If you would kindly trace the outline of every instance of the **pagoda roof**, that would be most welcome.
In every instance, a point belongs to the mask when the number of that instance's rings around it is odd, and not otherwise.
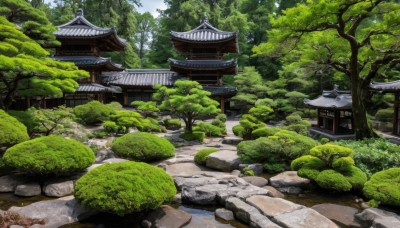
[[[109,71],[121,71],[125,69],[122,65],[118,64],[112,62],[111,58],[98,57],[94,56],[56,56],[52,58],[59,61],[72,62],[77,66],[81,68],[95,68],[104,70]]]
[[[128,45],[127,41],[119,37],[116,32],[115,28],[102,28],[94,25],[85,18],[83,14],[83,10],[79,9],[76,17],[69,22],[62,25],[58,26],[58,30],[54,33],[57,39],[93,39],[108,40],[109,45],[100,45],[101,49],[105,51],[122,51]]]
[[[396,80],[398,81],[388,82],[379,82],[371,83],[370,86],[371,89],[374,90],[385,92],[399,92],[400,90],[400,80]]]
[[[179,60],[171,59],[170,57],[169,61],[172,68],[190,70],[202,70],[207,71],[222,70],[226,70],[230,72],[228,73],[236,73],[237,71],[237,61],[233,59],[231,60]]]
[[[203,86],[203,89],[212,93],[212,95],[217,96],[232,96],[236,95],[237,91],[237,89],[236,88],[228,87],[209,86]]]
[[[129,69],[122,72],[102,72],[102,81],[107,84],[121,86],[134,86],[151,87],[158,84],[165,86],[172,86],[176,80],[183,78],[175,72],[171,71],[168,69]]]
[[[305,98],[304,103],[310,106],[318,108],[335,109],[345,110],[352,109],[352,96],[350,91],[344,90],[339,90],[337,85],[336,84],[333,90],[324,90],[322,96],[319,97],[313,100],[306,99]]]
[[[229,49],[228,48],[228,52],[233,53],[239,53],[238,40],[238,31],[232,32],[223,31],[216,28],[209,23],[207,17],[205,17],[200,25],[194,29],[186,32],[181,32],[171,31],[170,34],[173,41],[178,41],[185,43],[202,43],[206,44],[215,43],[220,43],[229,41],[233,41],[233,48]],[[175,42],[174,45],[177,46]]]
[[[78,88],[77,88],[75,92],[78,93],[120,93],[120,92],[117,88],[107,87],[99,84],[93,83],[80,83]]]

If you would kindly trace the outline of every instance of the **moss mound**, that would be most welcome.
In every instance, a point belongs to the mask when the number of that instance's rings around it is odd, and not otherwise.
[[[3,157],[4,162],[7,166],[15,168],[19,171],[36,175],[64,175],[76,171],[82,170],[93,164],[95,157],[93,151],[88,147],[74,140],[65,138],[58,136],[46,136],[27,141],[14,146],[8,149],[5,153]]]
[[[104,121],[109,119],[112,113],[113,115],[114,111],[112,107],[113,106],[108,106],[99,102],[100,101],[91,101],[91,102],[81,105],[76,106],[73,110],[73,112],[77,118],[78,121],[84,124],[94,124],[101,123]]]
[[[209,155],[213,153],[218,151],[218,149],[216,148],[208,148],[200,150],[196,153],[196,154],[194,158],[195,163],[201,165],[205,165],[206,163],[206,161]]]
[[[195,131],[191,133],[183,133],[179,135],[179,137],[187,141],[194,141],[203,142],[205,137],[205,133],[200,131]]]
[[[112,150],[119,156],[130,159],[138,161],[153,161],[162,159],[170,157],[175,155],[175,148],[168,140],[149,133],[141,132],[127,134],[115,140],[112,145]]]
[[[75,197],[80,204],[98,210],[113,213],[122,216],[131,213],[157,208],[174,197],[176,190],[173,179],[161,169],[141,162],[123,162],[103,165],[92,170],[80,178],[76,183],[74,193]]]
[[[9,115],[4,111],[0,109],[0,147],[8,147],[25,141],[29,140],[29,136],[28,135],[26,126],[20,122],[15,118]]]
[[[376,173],[371,176],[370,180],[365,183],[363,191],[365,196],[369,198],[373,199],[387,205],[391,205],[399,207],[400,205],[400,168],[392,168],[387,170],[381,171]]]

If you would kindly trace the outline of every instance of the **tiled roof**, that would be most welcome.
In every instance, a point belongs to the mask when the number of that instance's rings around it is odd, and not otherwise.
[[[67,23],[62,25],[58,26],[58,30],[54,33],[57,38],[87,38],[85,39],[92,38],[97,38],[109,36],[113,36],[113,37],[120,46],[124,47],[128,45],[126,41],[118,36],[114,28],[103,28],[96,26],[91,23],[83,16],[83,11],[78,9],[78,15],[74,19]]]
[[[117,88],[107,87],[99,84],[93,83],[86,84],[82,83],[80,83],[78,88],[77,88],[76,92],[84,92],[101,93],[120,93]]]
[[[236,88],[226,87],[217,87],[207,86],[203,86],[203,89],[212,93],[212,95],[235,95],[237,92]]]
[[[370,86],[371,89],[386,92],[396,92],[400,91],[400,80],[397,81],[389,82],[371,83]]]
[[[153,86],[159,84],[166,86],[172,86],[175,81],[181,78],[176,72],[171,71],[168,69],[131,69],[121,72],[102,72],[102,78],[103,82],[111,85],[124,86],[146,86],[144,87]]]
[[[336,109],[351,109],[352,107],[352,100],[351,91],[339,90],[337,85],[336,84],[333,90],[324,90],[322,96],[319,97],[313,100],[306,99],[305,98],[304,103],[310,106],[319,108]]]
[[[205,18],[202,23],[201,25],[194,29],[186,32],[179,32],[171,31],[170,33],[172,37],[173,38],[185,41],[192,41],[211,42],[224,41],[232,39],[236,39],[237,37],[238,32],[229,32],[218,30],[218,29],[214,27],[209,23],[207,18]]]
[[[171,65],[180,68],[198,70],[212,70],[225,69],[235,67],[236,69],[237,64],[236,60],[179,60],[171,59],[170,57],[169,61]]]
[[[123,68],[122,65],[118,64],[112,62],[111,58],[98,57],[94,56],[56,56],[52,58],[60,61],[73,62],[79,67],[96,67],[103,66],[109,71],[120,71],[124,70],[124,66]]]

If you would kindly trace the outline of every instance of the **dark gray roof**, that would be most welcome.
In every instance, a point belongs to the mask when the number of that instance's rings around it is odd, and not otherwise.
[[[207,17],[205,17],[201,25],[194,29],[186,32],[179,32],[171,31],[170,33],[172,37],[173,38],[184,41],[205,42],[217,42],[229,40],[234,39],[238,38],[237,37],[238,32],[232,32],[222,31],[212,26],[208,21]]]
[[[95,67],[104,66],[107,70],[112,71],[120,71],[124,70],[124,66],[123,68],[122,65],[118,64],[112,62],[111,58],[98,57],[94,56],[56,56],[52,58],[59,61],[72,62],[79,67]]]
[[[80,83],[78,89],[77,87],[76,92],[87,93],[120,93],[120,92],[117,88],[109,87],[104,86],[99,84],[93,83]]]
[[[333,90],[324,90],[322,96],[319,97],[313,100],[306,99],[305,98],[304,103],[310,106],[319,108],[336,109],[351,109],[352,107],[352,100],[351,91],[339,90],[337,85],[336,84]]]
[[[171,59],[170,57],[169,61],[171,65],[180,68],[198,70],[212,70],[225,69],[235,67],[236,69],[237,64],[237,60],[179,60]]]
[[[232,96],[236,94],[237,93],[237,89],[236,88],[226,87],[220,87],[214,86],[216,87],[210,86],[203,86],[203,89],[212,93],[212,95],[232,95]]]
[[[114,28],[103,28],[96,26],[91,23],[83,16],[83,11],[78,9],[78,14],[74,19],[69,22],[62,25],[58,26],[58,30],[54,33],[57,38],[96,38],[109,36],[113,36],[120,45],[125,47],[128,43],[123,39],[118,36]]]
[[[175,81],[181,78],[176,72],[171,71],[168,69],[131,69],[121,72],[102,72],[102,78],[103,82],[111,85],[124,86],[139,86],[150,87],[158,84],[166,86],[172,86]]]
[[[371,89],[380,91],[385,92],[396,92],[400,91],[400,80],[396,81],[390,82],[381,82],[371,83],[370,86]]]

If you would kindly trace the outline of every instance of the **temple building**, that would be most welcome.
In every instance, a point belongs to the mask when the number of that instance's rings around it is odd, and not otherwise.
[[[72,107],[86,103],[92,100],[98,100],[102,102],[109,102],[118,99],[119,89],[111,86],[104,85],[100,76],[103,71],[112,72],[117,72],[125,70],[120,64],[113,63],[111,58],[107,58],[101,57],[102,52],[106,52],[123,51],[127,45],[126,41],[118,36],[114,28],[101,28],[94,25],[87,20],[83,14],[83,10],[79,9],[75,18],[66,24],[60,25],[55,33],[56,38],[61,42],[61,46],[56,49],[53,59],[63,61],[73,62],[80,69],[88,71],[91,77],[78,80],[79,86],[74,94],[64,94],[64,101],[66,105]]]
[[[371,90],[376,91],[378,91],[384,93],[393,93],[395,98],[393,108],[394,108],[393,123],[393,128],[392,133],[395,135],[400,136],[400,115],[399,117],[400,109],[399,111],[400,105],[400,80],[398,81],[389,82],[377,83],[371,83],[370,86]]]
[[[333,90],[324,90],[321,96],[313,100],[305,99],[304,102],[307,105],[312,107],[317,108],[317,113],[318,117],[317,124],[310,127],[310,132],[314,134],[321,135],[328,138],[333,140],[342,139],[351,139],[355,138],[354,131],[354,123],[352,111],[352,97],[350,91],[340,90],[336,84]]]

